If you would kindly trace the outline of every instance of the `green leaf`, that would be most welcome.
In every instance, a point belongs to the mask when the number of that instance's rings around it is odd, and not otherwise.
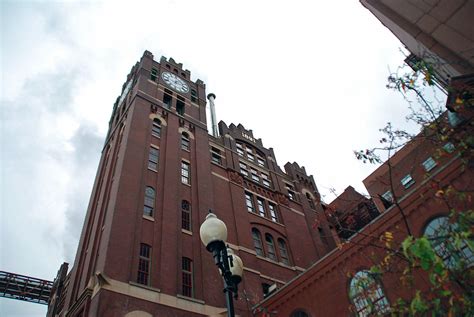
[[[421,297],[420,292],[419,290],[418,290],[410,305],[410,308],[413,315],[415,315],[418,313],[422,313],[427,311],[428,309],[428,307]]]
[[[415,256],[419,258],[421,263],[420,262],[421,266],[424,270],[429,270],[432,266],[436,258],[436,255],[433,249],[431,244],[425,236],[422,237],[417,239],[413,245],[411,249],[411,250]]]
[[[441,290],[440,293],[441,296],[446,297],[450,296],[452,293],[450,290]]]
[[[410,258],[412,258],[411,257],[408,252],[413,242],[413,238],[412,236],[408,236],[407,239],[406,237],[402,243],[402,249],[405,256],[405,257]]]

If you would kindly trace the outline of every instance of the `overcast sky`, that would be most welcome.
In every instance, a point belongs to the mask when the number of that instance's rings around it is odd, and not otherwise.
[[[73,264],[79,236],[113,104],[130,69],[146,50],[152,51],[157,61],[161,56],[172,57],[191,71],[193,80],[200,78],[207,84],[207,92],[215,92],[217,118],[228,123],[241,123],[263,141],[264,146],[274,148],[279,165],[296,161],[312,174],[326,203],[335,198],[330,189],[339,194],[349,185],[364,193],[363,181],[377,166],[363,164],[354,158],[353,151],[376,145],[380,136],[378,131],[388,120],[403,126],[407,104],[399,94],[385,88],[389,69],[395,70],[404,60],[400,42],[356,0],[334,1],[164,1],[138,2],[7,1],[1,0],[1,220],[1,270],[52,280],[63,260]],[[46,306],[0,298],[0,316],[45,316]]]

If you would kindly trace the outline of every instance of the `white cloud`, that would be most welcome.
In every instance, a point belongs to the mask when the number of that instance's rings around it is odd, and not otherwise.
[[[2,111],[1,115],[2,269],[52,279],[63,259],[72,261],[113,103],[130,69],[146,48],[154,53],[156,60],[162,55],[173,58],[192,71],[194,78],[206,81],[208,92],[216,92],[217,116],[228,124],[241,123],[268,147],[273,147],[281,168],[288,161],[296,161],[315,177],[316,183],[328,202],[333,198],[329,189],[334,187],[339,194],[349,185],[363,192],[362,179],[376,167],[363,165],[355,160],[351,151],[375,145],[379,137],[377,130],[389,120],[404,124],[403,115],[407,105],[399,94],[385,89],[388,67],[395,68],[403,59],[398,41],[368,12],[355,0],[322,3],[311,1],[241,1],[229,4],[221,1],[77,2],[2,2]],[[32,306],[6,303],[2,298],[0,310],[4,316],[44,315],[44,309],[39,313],[26,312]]]

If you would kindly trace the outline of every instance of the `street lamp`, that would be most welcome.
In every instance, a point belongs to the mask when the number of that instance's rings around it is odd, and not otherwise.
[[[215,214],[210,211],[200,228],[200,237],[207,250],[212,253],[216,264],[224,280],[224,293],[226,294],[227,314],[228,317],[234,317],[233,296],[236,300],[238,296],[238,285],[242,279],[243,269],[243,265],[242,261],[231,249],[226,247],[227,232],[227,228],[224,222],[217,218]]]

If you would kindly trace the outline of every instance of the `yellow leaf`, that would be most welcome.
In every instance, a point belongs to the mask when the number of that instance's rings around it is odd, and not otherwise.
[[[462,104],[463,104],[463,100],[461,98],[457,97],[455,101],[455,103],[459,105]]]

